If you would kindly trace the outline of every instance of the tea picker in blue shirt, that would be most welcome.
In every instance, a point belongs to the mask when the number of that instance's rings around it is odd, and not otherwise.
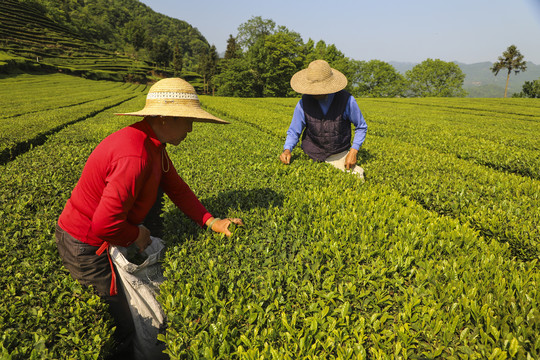
[[[367,131],[367,125],[356,101],[353,96],[344,89],[347,84],[347,78],[340,72],[330,67],[325,60],[315,60],[309,64],[308,68],[297,72],[291,79],[291,88],[304,95],[295,108],[290,126],[288,130],[283,152],[280,156],[281,163],[290,164],[291,153],[301,137],[301,149],[313,160],[319,162],[325,161],[342,170],[349,170],[363,179],[364,175],[364,170],[356,164],[358,151],[365,139]],[[351,145],[352,134],[351,123],[355,126],[354,137]]]

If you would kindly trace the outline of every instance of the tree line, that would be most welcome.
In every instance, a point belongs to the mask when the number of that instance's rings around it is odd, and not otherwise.
[[[239,26],[237,37],[230,35],[227,44],[227,48],[223,59],[219,58],[213,45],[208,52],[201,55],[199,71],[204,79],[204,92],[224,96],[247,97],[289,97],[298,95],[290,88],[289,81],[293,74],[316,59],[324,59],[333,67],[344,73],[349,81],[346,89],[357,97],[462,97],[468,94],[463,88],[465,75],[457,64],[436,59],[427,59],[402,75],[390,64],[381,60],[359,61],[348,58],[332,44],[327,44],[321,40],[316,43],[310,38],[305,44],[300,35],[282,26],[277,26],[273,20],[254,17]],[[518,73],[526,70],[526,64],[520,52],[512,44],[493,66],[492,71],[496,76],[501,69],[508,69],[507,85],[511,72]],[[530,97],[540,97],[540,80],[524,84],[523,92],[513,96]]]
[[[206,92],[222,96],[249,97],[287,97],[299,95],[290,88],[289,81],[293,74],[316,59],[324,59],[334,68],[344,73],[349,81],[346,89],[355,96],[363,97],[465,96],[466,92],[462,88],[465,76],[457,64],[436,59],[428,59],[402,75],[390,64],[380,60],[360,61],[348,58],[333,44],[327,44],[322,40],[315,43],[311,38],[305,44],[299,34],[282,26],[277,26],[273,20],[254,17],[239,26],[237,37],[230,35],[224,57],[220,60],[212,46],[199,62],[201,66],[199,70],[204,79]]]

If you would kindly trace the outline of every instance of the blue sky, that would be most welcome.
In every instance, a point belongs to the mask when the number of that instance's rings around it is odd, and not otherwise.
[[[255,16],[261,16],[300,34],[305,42],[310,38],[316,41],[323,40],[328,44],[333,44],[349,58],[360,60],[378,59],[383,61],[420,62],[428,58],[462,62],[468,64],[485,61],[494,62],[508,46],[515,44],[528,61],[540,65],[540,0],[344,0],[340,1],[302,0],[225,0],[139,0],[155,11],[187,22],[198,29],[210,44],[215,45],[219,53],[224,52],[229,34],[236,36],[238,26]]]

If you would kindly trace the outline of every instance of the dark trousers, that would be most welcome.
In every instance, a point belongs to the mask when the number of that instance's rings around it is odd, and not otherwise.
[[[118,295],[112,296],[110,294],[111,278],[112,274],[107,252],[103,252],[100,256],[96,255],[97,247],[86,244],[74,238],[57,225],[55,234],[57,247],[64,265],[69,271],[72,277],[84,285],[92,285],[103,301],[108,304],[108,310],[114,320],[116,328],[113,337],[116,345],[110,356],[111,359],[133,359],[133,339],[135,334],[135,330],[128,302],[126,298],[124,290],[118,277],[116,282]]]

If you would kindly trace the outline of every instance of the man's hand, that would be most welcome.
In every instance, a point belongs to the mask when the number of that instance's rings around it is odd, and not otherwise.
[[[352,170],[356,165],[357,160],[357,156],[358,150],[351,148],[347,155],[345,159],[345,163],[344,165],[346,170]]]
[[[283,164],[290,164],[291,156],[291,151],[287,149],[285,150],[284,150],[280,156],[280,159]]]
[[[239,226],[243,226],[244,225],[241,219],[239,218],[234,218],[218,219],[215,221],[213,220],[217,219],[212,217],[206,221],[205,225],[208,226],[211,224],[212,228],[211,229],[216,232],[225,234],[227,236],[231,236],[231,233],[228,228],[231,223],[233,223]]]
[[[139,234],[137,238],[134,243],[136,244],[139,249],[140,252],[142,252],[151,244],[152,240],[150,237],[150,232],[148,228],[147,228],[143,225],[139,225]]]

